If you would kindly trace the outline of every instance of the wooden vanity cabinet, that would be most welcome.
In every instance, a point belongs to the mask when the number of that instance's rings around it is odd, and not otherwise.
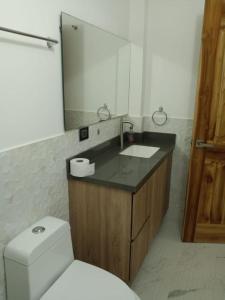
[[[171,166],[172,155],[168,155],[163,161],[153,174],[135,194],[127,191],[104,186],[86,182],[69,179],[69,191],[70,219],[72,238],[75,258],[97,266],[109,271],[128,283],[133,280],[145,257],[148,252],[150,243],[156,234],[168,207],[169,201],[169,193]]]

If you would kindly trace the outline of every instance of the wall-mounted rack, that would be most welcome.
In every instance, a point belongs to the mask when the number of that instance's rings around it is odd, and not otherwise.
[[[152,120],[154,124],[158,126],[162,126],[166,124],[168,120],[168,116],[166,112],[164,111],[163,107],[159,107],[159,109],[154,112],[152,116]],[[157,115],[160,115],[164,118],[160,121],[161,120],[157,120]]]
[[[58,41],[54,39],[49,38],[40,36],[27,33],[19,31],[12,29],[7,28],[5,27],[1,27],[0,25],[0,31],[8,32],[11,33],[24,36],[37,39],[46,41],[47,43],[48,48],[53,48],[51,47],[55,44],[58,44]]]

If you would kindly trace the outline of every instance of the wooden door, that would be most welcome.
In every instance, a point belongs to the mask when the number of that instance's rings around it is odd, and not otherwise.
[[[204,21],[202,39],[202,48],[199,87],[198,97],[196,107],[195,124],[190,165],[188,186],[184,221],[183,240],[189,242],[225,242],[225,0],[206,0]]]

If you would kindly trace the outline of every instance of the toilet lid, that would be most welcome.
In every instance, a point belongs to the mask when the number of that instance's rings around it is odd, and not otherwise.
[[[139,299],[131,289],[121,280],[115,276],[110,273],[99,268],[83,262],[75,260],[62,275],[50,288],[41,298],[41,300],[107,300],[122,300],[135,300]]]

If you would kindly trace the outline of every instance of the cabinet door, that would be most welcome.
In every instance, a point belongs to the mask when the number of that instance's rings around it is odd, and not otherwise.
[[[133,195],[133,206],[132,225],[132,240],[134,240],[140,231],[148,217],[150,216],[150,201],[148,193],[148,181],[147,181],[136,194]]]
[[[131,244],[131,255],[130,274],[130,278],[131,282],[133,280],[141,265],[145,257],[148,252],[149,246],[149,242],[150,222],[150,218],[148,218],[141,231],[136,238]]]
[[[69,180],[70,208],[70,219],[71,229],[75,258],[100,267],[114,274],[126,282],[129,281],[130,254],[131,220],[131,210],[132,198],[131,194],[125,191],[73,180]]]

